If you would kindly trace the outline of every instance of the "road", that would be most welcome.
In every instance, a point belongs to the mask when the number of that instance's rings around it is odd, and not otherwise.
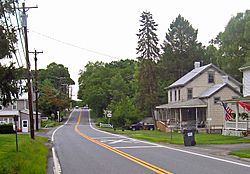
[[[88,110],[75,109],[71,114],[68,122],[54,133],[54,145],[59,161],[61,168],[63,174],[113,174],[130,174],[134,173],[139,174],[162,173],[191,174],[234,174],[238,173],[243,174],[250,174],[250,163],[241,161],[235,159],[219,158],[214,156],[192,152],[192,148],[188,147],[178,148],[166,145],[161,145],[133,139],[100,131],[93,126],[90,122],[90,116]]]

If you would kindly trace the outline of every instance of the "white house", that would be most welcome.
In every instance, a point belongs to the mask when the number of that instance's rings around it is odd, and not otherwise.
[[[27,132],[31,129],[29,127],[30,123],[29,112],[28,98],[28,94],[27,93],[23,93],[25,94],[20,95],[19,99],[17,99],[14,103],[9,105],[5,107],[1,105],[0,106],[0,121],[7,123],[13,123],[14,125],[14,116],[18,116],[17,127],[18,130],[22,130],[22,132]],[[41,115],[39,112],[38,117],[38,128],[42,127],[41,126],[41,119],[40,115]],[[34,111],[33,115],[34,121],[34,128],[36,124],[36,120],[35,117],[36,113]]]

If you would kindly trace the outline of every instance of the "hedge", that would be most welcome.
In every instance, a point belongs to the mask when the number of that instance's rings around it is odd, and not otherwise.
[[[13,129],[13,124],[2,124],[4,125],[0,125],[0,134],[6,134],[15,133],[15,131]]]

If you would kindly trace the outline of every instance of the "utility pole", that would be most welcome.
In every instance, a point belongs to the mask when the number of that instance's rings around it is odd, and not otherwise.
[[[22,3],[22,26],[24,30],[24,37],[25,43],[26,57],[27,73],[27,79],[28,93],[29,109],[30,127],[30,134],[32,139],[35,139],[34,130],[33,110],[33,106],[32,91],[31,77],[32,77],[30,69],[29,53],[28,44],[27,26],[27,20],[26,9],[29,10],[31,8],[38,8],[36,7],[25,7],[25,3]]]
[[[37,54],[42,53],[43,53],[43,51],[39,52],[36,50],[34,52],[30,52],[28,53],[32,53],[34,54],[35,66],[35,93],[36,109],[36,130],[39,130],[39,126],[38,111],[38,79],[37,64]]]

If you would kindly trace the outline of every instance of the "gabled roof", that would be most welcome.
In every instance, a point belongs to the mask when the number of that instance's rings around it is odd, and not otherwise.
[[[180,86],[184,86],[192,80],[197,77],[205,71],[210,68],[213,68],[219,72],[224,75],[227,75],[230,80],[234,82],[238,85],[240,86],[243,85],[232,77],[228,75],[223,71],[216,66],[212,64],[207,64],[209,65],[202,66],[198,68],[196,68],[191,71],[176,81],[168,87],[168,89],[171,88]]]
[[[222,89],[223,88],[227,86],[235,92],[240,95],[242,94],[230,85],[227,83],[222,83],[220,84],[216,84],[212,86],[202,93],[199,97],[200,98],[206,98],[211,96]]]

